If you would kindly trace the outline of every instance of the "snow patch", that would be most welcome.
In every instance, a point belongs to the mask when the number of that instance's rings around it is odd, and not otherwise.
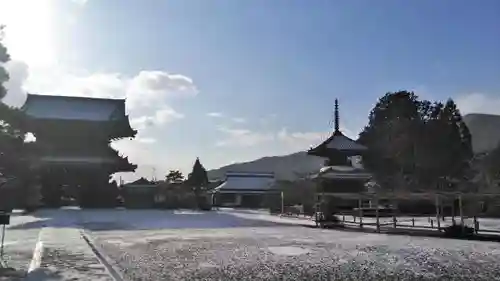
[[[126,242],[125,241],[116,239],[117,240],[108,240],[108,243],[116,245],[119,245],[125,247],[134,245],[136,243]]]
[[[179,215],[203,215],[204,213],[204,212],[189,210],[179,210],[177,211],[178,210],[174,211],[174,214]]]
[[[309,253],[311,251],[308,249],[299,247],[287,246],[281,246],[279,247],[268,247],[268,250],[272,253],[276,255],[280,255],[293,256],[301,255]]]

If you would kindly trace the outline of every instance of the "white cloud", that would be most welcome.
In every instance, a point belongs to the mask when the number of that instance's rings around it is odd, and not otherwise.
[[[138,142],[148,144],[155,143],[158,141],[154,138],[148,137],[141,137],[137,138],[137,140]]]
[[[460,111],[463,115],[471,113],[480,113],[493,114],[500,115],[500,96],[498,95],[495,96],[482,93],[472,93],[459,96],[455,99],[455,101]]]
[[[233,129],[221,126],[219,126],[217,131],[224,133],[226,137],[215,144],[219,146],[248,147],[252,146],[276,143],[287,147],[290,151],[294,151],[308,149],[310,146],[319,144],[322,141],[329,137],[330,132],[290,132],[285,128],[284,128],[277,132],[258,132],[245,129]]]
[[[143,115],[139,117],[131,119],[131,126],[139,130],[145,129],[151,126],[163,125],[174,121],[180,119],[184,118],[183,114],[177,112],[170,107],[164,106],[163,108],[159,109],[152,115]]]
[[[189,77],[160,71],[142,71],[133,77],[129,77],[116,73],[90,73],[83,71],[70,71],[57,67],[30,67],[22,61],[11,61],[5,64],[11,78],[6,84],[9,91],[6,98],[6,103],[19,106],[23,103],[26,97],[26,92],[41,94],[81,96],[108,98],[126,98],[127,107],[131,112],[143,109],[151,110],[160,109],[157,113],[160,119],[165,119],[165,116],[180,116],[164,106],[171,98],[179,95],[186,96],[194,96],[197,92],[196,87]]]
[[[317,145],[322,141],[329,137],[331,133],[329,132],[288,132],[287,128],[284,128],[277,133],[277,140],[284,143],[288,146],[298,150],[302,150],[307,149],[312,146]]]
[[[236,123],[245,123],[246,121],[246,119],[242,118],[232,118],[232,121]]]
[[[218,130],[223,133],[227,136],[225,139],[221,140],[216,143],[217,146],[237,146],[248,147],[257,145],[262,143],[271,141],[275,138],[274,134],[270,133],[253,132],[249,130],[245,129],[231,129],[223,126],[219,126]]]
[[[206,116],[211,117],[218,118],[223,117],[223,114],[219,112],[211,112],[206,114],[208,115]]]
[[[72,0],[70,1],[78,5],[82,6],[88,3],[88,0]]]
[[[191,78],[178,74],[172,74],[162,71],[141,71],[133,78],[127,81],[126,85],[127,91],[127,100],[130,108],[139,107],[149,107],[154,104],[160,102],[164,102],[166,98],[177,96],[192,96],[197,95],[198,91]]]
[[[127,107],[129,110],[158,108],[164,105],[172,98],[181,96],[186,97],[192,97],[199,92],[190,77],[177,74],[172,74],[162,71],[142,71],[133,77],[129,77],[116,73],[89,73],[85,71],[71,71],[55,66],[41,66],[29,67],[24,61],[12,60],[5,65],[11,79],[5,84],[9,91],[5,102],[12,105],[19,106],[24,102],[27,92],[56,95],[66,95],[108,98],[126,98]]]

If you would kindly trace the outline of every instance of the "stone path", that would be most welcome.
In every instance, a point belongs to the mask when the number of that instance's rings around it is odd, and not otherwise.
[[[98,259],[90,247],[82,237],[79,229],[75,228],[53,228],[49,227],[42,229],[40,236],[42,247],[39,260],[34,258],[27,277],[27,281],[38,280],[79,280],[114,281],[108,272],[105,267]],[[35,252],[34,257],[37,257]]]

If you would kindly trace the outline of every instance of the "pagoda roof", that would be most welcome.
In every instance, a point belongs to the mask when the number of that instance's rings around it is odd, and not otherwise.
[[[309,155],[322,156],[327,156],[334,152],[339,152],[344,153],[350,155],[357,155],[369,149],[365,146],[360,144],[354,140],[346,136],[340,131],[339,126],[339,118],[338,101],[336,98],[335,103],[335,129],[332,135],[327,139],[317,146],[312,148],[307,152]]]
[[[367,147],[358,143],[354,140],[346,136],[340,131],[335,131],[329,138],[317,146],[309,150],[308,153],[312,155],[317,155],[314,153],[319,153],[324,152],[330,150],[334,150],[342,152],[362,152],[367,150]]]
[[[94,121],[105,121],[118,120],[126,116],[125,109],[125,99],[113,99],[67,96],[43,95],[28,94],[26,102],[21,108],[29,117],[37,119],[67,120]]]

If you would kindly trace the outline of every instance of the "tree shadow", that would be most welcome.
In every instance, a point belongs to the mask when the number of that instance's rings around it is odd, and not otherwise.
[[[229,228],[256,227],[290,226],[289,224],[266,221],[255,219],[237,217],[229,214],[225,214],[214,212],[206,212],[202,214],[177,214],[171,213],[162,218],[154,217],[135,217],[131,216],[127,218],[127,221],[115,222],[111,221],[91,222],[83,223],[82,226],[86,229],[93,231],[120,230],[150,230],[173,229],[206,229]]]
[[[45,227],[51,224],[52,221],[55,221],[51,219],[44,219],[46,220],[41,220],[28,222],[14,225],[8,226],[7,230],[21,230],[36,229]]]
[[[10,226],[9,229],[14,230],[39,229],[45,227],[59,228],[80,227],[91,231],[134,230],[184,229],[199,229],[222,228],[249,227],[260,227],[287,226],[291,224],[262,220],[258,218],[246,217],[241,217],[215,211],[161,210],[116,210],[112,209],[84,210],[68,210],[60,211],[56,209],[52,209],[46,212],[42,211],[31,216],[44,219],[35,221],[31,221]]]

